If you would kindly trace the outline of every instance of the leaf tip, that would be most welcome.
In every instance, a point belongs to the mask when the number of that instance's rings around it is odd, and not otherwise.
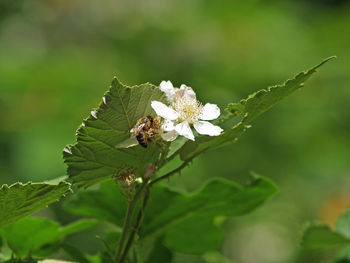
[[[118,78],[115,76],[114,75],[111,85],[112,88],[114,86],[115,87],[119,85],[122,85]]]
[[[338,57],[336,56],[331,56],[327,58],[322,61],[316,68],[320,67],[321,66],[329,61],[333,59],[336,59]]]
[[[335,59],[339,58],[335,55],[331,56],[325,59],[328,60]]]

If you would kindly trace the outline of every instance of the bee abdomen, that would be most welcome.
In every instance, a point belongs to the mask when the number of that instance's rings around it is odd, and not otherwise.
[[[147,142],[145,137],[143,133],[144,132],[140,132],[136,137],[137,140],[142,147],[147,148]]]

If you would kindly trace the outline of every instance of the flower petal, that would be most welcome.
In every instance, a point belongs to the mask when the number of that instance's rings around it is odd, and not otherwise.
[[[169,120],[165,119],[167,120],[164,120],[162,127],[163,130],[166,131],[173,131],[175,128],[173,121]]]
[[[199,121],[195,123],[194,122],[194,127],[199,134],[207,135],[212,136],[216,136],[220,135],[223,130],[221,127],[214,125],[209,122],[205,121]]]
[[[187,121],[179,123],[175,126],[175,130],[178,134],[183,136],[193,141],[194,141],[194,136],[192,131],[190,127],[188,122]]]
[[[164,118],[164,119],[175,120],[178,118],[178,113],[171,108],[167,106],[161,102],[157,101],[152,101],[151,104],[151,106],[157,114],[158,115]]]
[[[174,93],[175,95],[176,90],[173,86],[173,84],[169,81],[162,81],[160,84],[160,89],[165,93],[167,97],[170,102],[173,102],[174,98]]]
[[[160,136],[164,139],[162,140],[169,141],[173,141],[177,138],[178,134],[175,130],[172,130],[172,131],[165,133],[164,133]]]
[[[180,87],[179,94],[182,98],[183,97],[196,100],[196,95],[192,88],[187,86],[184,84],[183,83]]]
[[[206,104],[205,104],[201,111],[200,116],[199,114],[199,119],[204,120],[212,120],[217,119],[220,115],[220,109],[216,104],[212,104],[208,103]]]

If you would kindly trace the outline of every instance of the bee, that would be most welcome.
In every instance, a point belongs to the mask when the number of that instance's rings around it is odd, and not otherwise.
[[[117,145],[117,148],[128,148],[134,146],[138,144],[145,148],[147,148],[148,143],[159,136],[160,136],[160,129],[162,124],[162,120],[160,116],[158,116],[154,118],[151,116],[147,116],[141,118],[137,121],[135,125],[130,131],[132,135],[131,138],[130,138],[123,142]]]
[[[140,118],[137,122],[133,130],[133,132],[138,142],[142,147],[146,148],[149,142],[160,133],[158,133],[161,125],[160,120],[160,118],[154,118],[150,116],[145,116],[147,117]]]

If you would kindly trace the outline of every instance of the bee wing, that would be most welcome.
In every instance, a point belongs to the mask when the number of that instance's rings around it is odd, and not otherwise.
[[[139,144],[136,138],[135,137],[131,137],[129,138],[124,141],[120,143],[115,146],[117,148],[127,148],[135,146]]]

